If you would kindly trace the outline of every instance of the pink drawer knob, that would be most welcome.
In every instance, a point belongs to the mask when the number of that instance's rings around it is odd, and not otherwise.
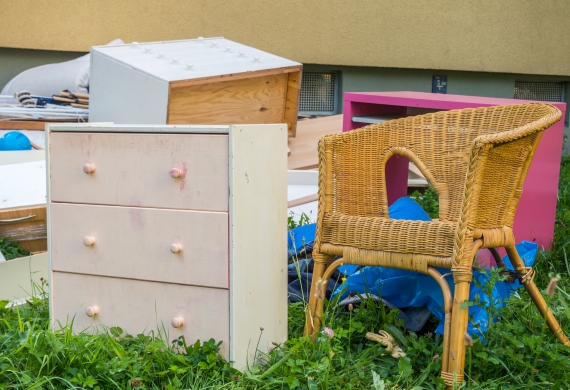
[[[173,328],[179,328],[183,326],[184,324],[184,319],[181,317],[175,317],[171,320],[171,324]]]
[[[182,178],[184,175],[184,170],[179,168],[172,168],[169,173],[172,178]]]
[[[94,164],[86,163],[83,167],[83,171],[87,174],[91,174],[95,172],[96,169]]]
[[[92,317],[96,316],[98,314],[99,310],[97,306],[91,306],[87,308],[86,311],[87,316]]]
[[[181,244],[172,244],[170,247],[170,251],[173,253],[179,253],[181,252],[183,248]]]
[[[94,245],[96,241],[95,237],[91,236],[85,236],[83,240],[84,245],[88,247],[89,247]]]

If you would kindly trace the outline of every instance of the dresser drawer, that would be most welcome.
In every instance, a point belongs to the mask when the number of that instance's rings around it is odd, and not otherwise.
[[[81,203],[146,207],[228,211],[228,135],[187,134],[72,133],[51,132],[48,147],[56,152],[50,154],[50,176],[51,200],[57,202]]]
[[[214,212],[136,208],[57,203],[52,203],[50,207],[51,247],[51,265],[53,270],[96,275],[194,285],[228,288],[228,215],[224,212]]]
[[[168,340],[171,341],[183,335],[189,345],[197,340],[206,341],[213,337],[216,341],[223,341],[221,353],[228,359],[229,345],[229,291],[218,289],[140,281],[53,272],[52,277],[52,322],[58,327],[58,321],[63,325],[74,321],[73,331],[78,332],[97,325],[119,326],[127,333],[134,336],[141,333],[147,334],[151,331],[163,331],[163,326],[168,335]],[[176,329],[172,324],[183,324]]]

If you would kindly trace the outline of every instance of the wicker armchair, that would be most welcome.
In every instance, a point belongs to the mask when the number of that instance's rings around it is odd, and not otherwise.
[[[553,333],[566,345],[570,344],[533,281],[533,270],[524,266],[514,247],[515,241],[512,230],[514,216],[526,174],[543,131],[560,119],[561,113],[557,108],[546,104],[514,105],[449,111],[405,118],[368,126],[347,133],[323,137],[319,144],[319,181],[317,230],[313,255],[315,264],[305,330],[305,335],[315,335],[320,328],[324,294],[322,290],[333,272],[342,264],[389,267],[420,272],[432,276],[442,289],[445,303],[444,339],[441,376],[448,386],[463,380],[468,309],[460,306],[469,296],[474,256],[479,248],[489,248],[496,260],[500,261],[496,247],[505,247],[519,277]],[[439,195],[439,220],[433,222],[389,219],[386,191],[384,165],[393,154],[404,155],[416,164]],[[446,281],[434,267],[451,268],[455,283],[454,299]],[[335,255],[344,257],[333,262]]]

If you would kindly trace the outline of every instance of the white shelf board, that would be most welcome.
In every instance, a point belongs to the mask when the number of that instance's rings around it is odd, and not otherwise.
[[[5,165],[0,166],[0,210],[46,204],[46,163],[44,159],[40,161],[36,161],[24,163]]]
[[[404,118],[406,116],[398,115],[368,115],[366,116],[353,116],[352,119],[353,122],[371,124],[373,124],[385,122],[396,119]]]

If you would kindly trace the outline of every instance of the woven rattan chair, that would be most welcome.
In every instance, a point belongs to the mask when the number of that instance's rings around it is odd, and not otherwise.
[[[441,375],[448,387],[463,380],[468,309],[460,306],[468,299],[475,253],[479,248],[490,248],[495,258],[500,261],[496,247],[505,247],[519,277],[553,333],[566,345],[570,344],[533,281],[533,269],[525,267],[515,249],[515,240],[512,229],[514,216],[527,172],[543,131],[560,119],[562,113],[553,106],[545,104],[516,105],[447,111],[405,118],[368,126],[342,134],[323,137],[319,143],[319,180],[317,229],[313,255],[315,264],[305,330],[306,335],[315,335],[320,329],[325,285],[334,271],[342,264],[389,267],[420,272],[433,276],[442,289],[445,305],[444,339]],[[422,171],[439,196],[439,220],[433,222],[389,219],[384,169],[387,159],[396,154],[406,156]],[[451,268],[455,283],[454,298],[446,281],[434,267]],[[343,257],[333,262],[335,256]]]

